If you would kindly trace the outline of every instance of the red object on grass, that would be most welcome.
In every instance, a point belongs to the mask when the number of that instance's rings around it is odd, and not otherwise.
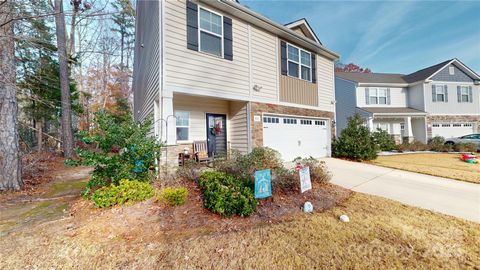
[[[462,154],[461,159],[462,160],[464,161],[474,159],[474,160],[478,158],[474,155],[472,154]]]

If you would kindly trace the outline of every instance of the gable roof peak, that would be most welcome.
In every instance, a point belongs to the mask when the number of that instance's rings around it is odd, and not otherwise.
[[[308,22],[306,18],[302,18],[286,24],[284,26],[289,28],[293,30],[297,28],[302,29],[302,30],[307,32],[307,37],[311,38],[313,40],[321,45],[323,45],[317,36]]]

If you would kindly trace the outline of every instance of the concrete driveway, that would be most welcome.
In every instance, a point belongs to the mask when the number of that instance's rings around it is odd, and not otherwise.
[[[347,161],[331,158],[324,159],[333,174],[332,183],[336,184],[354,191],[375,195],[391,199],[407,204],[439,212],[473,221],[480,222],[480,184],[469,183],[450,179],[437,177],[387,168],[361,163]]]

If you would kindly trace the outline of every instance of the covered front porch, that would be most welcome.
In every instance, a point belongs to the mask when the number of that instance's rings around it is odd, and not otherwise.
[[[359,108],[366,120],[367,126],[372,132],[378,129],[388,132],[394,139],[397,144],[408,142],[419,141],[425,143],[427,142],[426,117],[427,113],[422,111],[411,108],[393,108],[384,107],[380,108]]]
[[[229,150],[233,149],[243,152],[247,152],[249,147],[248,132],[248,120],[247,113],[248,101],[231,100],[209,97],[173,93],[172,98],[164,97],[162,101],[159,100],[155,102],[155,121],[154,130],[156,137],[163,142],[165,146],[162,155],[162,163],[170,165],[176,165],[180,156],[185,153],[189,154],[188,158],[192,158],[195,151],[192,144],[204,143],[209,157],[226,155]]]

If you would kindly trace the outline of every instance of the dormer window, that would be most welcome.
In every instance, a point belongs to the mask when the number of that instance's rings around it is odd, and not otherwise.
[[[207,10],[203,8],[200,8],[199,25],[199,39],[200,51],[218,56],[223,56],[222,49],[223,51],[222,45],[223,33],[222,24],[222,16]]]
[[[312,57],[310,53],[288,43],[287,48],[288,75],[292,77],[296,77],[308,81],[312,81],[311,77],[312,69],[312,64],[311,59]]]

